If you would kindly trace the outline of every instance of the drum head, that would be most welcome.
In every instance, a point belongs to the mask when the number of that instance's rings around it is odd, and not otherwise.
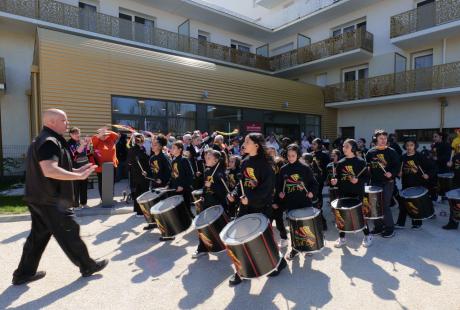
[[[421,197],[427,193],[428,191],[426,188],[422,187],[410,187],[401,191],[400,196],[407,199],[413,199]]]
[[[249,214],[236,219],[225,226],[225,227],[220,234],[220,236],[223,242],[228,245],[239,245],[250,241],[256,238],[263,233],[266,229],[269,223],[268,218],[262,214],[258,213]]]
[[[213,223],[215,221],[223,214],[224,210],[222,206],[220,205],[216,205],[206,209],[203,211],[195,218],[194,223],[195,228],[198,229],[206,226]]]
[[[439,179],[440,178],[449,178],[449,179],[454,177],[454,173],[450,172],[446,173],[442,173],[437,175]]]
[[[348,209],[352,208],[357,207],[360,205],[362,205],[362,203],[360,200],[353,198],[342,198],[334,200],[331,204],[331,207],[334,209]]]
[[[460,200],[460,188],[456,188],[458,189],[454,189],[446,193],[446,197],[449,199],[458,200]]]
[[[313,218],[317,216],[320,212],[321,211],[317,209],[312,207],[297,209],[296,209],[289,211],[287,215],[289,219],[296,220],[305,220]]]
[[[151,213],[154,214],[160,214],[170,210],[182,203],[184,202],[183,196],[179,195],[175,195],[165,199],[161,201],[154,205],[151,209]]]
[[[136,199],[138,203],[146,203],[155,199],[159,197],[157,196],[160,196],[160,194],[154,192],[148,191],[141,195]]]
[[[192,193],[192,195],[197,196],[199,196],[203,194],[203,189],[197,189],[199,190],[194,190]]]
[[[383,188],[382,188],[378,186],[365,186],[365,192],[368,193],[376,193],[383,192]]]

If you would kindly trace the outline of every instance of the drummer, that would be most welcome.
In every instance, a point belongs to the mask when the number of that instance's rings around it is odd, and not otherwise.
[[[194,174],[194,179],[193,186],[195,189],[202,188],[204,181],[203,177],[204,165],[204,144],[200,132],[194,132],[192,136],[192,140],[191,144],[189,148],[190,158],[189,158]]]
[[[226,175],[227,173],[228,187],[231,191],[238,185],[240,173],[241,158],[237,155],[230,155],[229,157]],[[236,204],[234,203],[229,203],[228,206],[229,210],[229,214],[231,218],[235,217],[236,209]]]
[[[365,157],[370,169],[370,176],[371,178],[370,185],[382,187],[383,191],[383,201],[384,215],[383,220],[375,220],[375,227],[371,234],[377,235],[380,234],[385,238],[390,238],[394,236],[394,222],[390,206],[393,194],[395,178],[399,172],[400,166],[399,156],[393,149],[387,146],[388,136],[387,132],[378,128],[374,133],[374,135],[376,142],[376,146],[369,150]]]
[[[333,186],[331,183],[331,179],[336,177],[336,173],[337,164],[340,160],[342,156],[341,150],[335,149],[331,151],[331,161],[327,166],[327,172],[326,183],[329,187],[329,188]],[[328,197],[331,199],[331,195]],[[332,202],[331,200],[329,201]]]
[[[407,152],[402,157],[401,170],[399,173],[400,178],[401,176],[402,190],[411,187],[427,187],[429,182],[430,178],[434,177],[435,171],[435,167],[431,165],[428,160],[417,151],[418,145],[415,136],[407,136],[405,140],[403,147]],[[395,228],[404,228],[407,216],[407,212],[405,208],[401,197],[399,197],[399,216]],[[412,219],[412,229],[417,230],[421,228],[422,224],[422,220],[416,220]]]
[[[310,167],[299,161],[301,155],[299,146],[296,144],[292,144],[287,147],[287,157],[288,163],[281,168],[276,181],[276,194],[275,203],[273,206],[275,210],[282,210],[287,212],[294,209],[298,209],[308,207],[312,207],[312,200],[316,195],[319,187],[317,182]],[[298,251],[292,249],[285,259],[291,260],[298,255]]]
[[[139,205],[136,198],[148,190],[148,182],[146,178],[148,169],[148,157],[145,149],[143,145],[145,140],[144,136],[139,133],[133,133],[133,139],[134,145],[129,149],[127,158],[128,166],[129,166],[131,187],[133,188],[132,195],[134,211],[137,217],[143,217],[142,210]]]
[[[321,138],[317,138],[312,141],[312,151],[313,149],[312,155],[313,157],[311,166],[315,177],[317,181],[319,186],[317,195],[318,201],[317,208],[321,210],[321,214],[323,225],[323,230],[327,231],[327,223],[322,212],[323,198],[322,192],[327,175],[327,166],[330,160],[329,156],[323,152],[323,142]]]
[[[204,179],[205,181],[203,189],[203,195],[200,201],[202,211],[214,205],[221,205],[227,213],[228,209],[226,198],[227,190],[227,178],[225,174],[225,168],[222,159],[222,152],[212,149],[208,149],[205,153],[205,159],[206,167],[204,173]],[[192,258],[196,259],[203,255],[207,254],[208,250],[200,238],[197,250],[192,254]]]
[[[272,209],[270,221],[271,223],[275,220],[277,230],[279,231],[280,237],[280,241],[278,245],[280,248],[284,248],[288,246],[287,236],[287,232],[285,227],[283,215],[284,213],[284,208],[280,208],[278,204],[274,203],[272,205]],[[274,163],[275,179],[277,180],[280,175],[281,169],[286,163],[284,158],[280,156],[276,156],[276,152],[274,158]],[[274,199],[276,201],[276,194]],[[273,150],[273,148],[269,148]]]
[[[343,148],[344,158],[337,163],[336,176],[331,179],[331,184],[338,187],[338,197],[341,198],[349,197],[356,198],[360,201],[363,201],[365,187],[365,183],[368,181],[369,177],[367,166],[365,161],[357,156],[358,148],[357,142],[353,139],[348,139],[344,141]],[[369,229],[366,222],[366,225],[363,231],[364,237],[362,244],[364,247],[368,247],[372,245],[372,237],[369,232]],[[346,241],[345,232],[339,232],[339,239],[335,247],[339,248],[346,245]]]
[[[193,171],[188,160],[182,156],[183,154],[184,146],[181,140],[176,140],[172,145],[171,149],[171,153],[174,158],[171,165],[171,178],[169,184],[169,188],[176,189],[176,193],[182,195],[186,206],[188,211],[191,213],[190,209],[191,201],[191,195],[193,179]],[[160,241],[173,240],[175,237],[165,237],[161,236]]]
[[[460,188],[460,145],[458,145],[455,149],[455,153],[453,157],[452,158],[450,165],[453,170],[454,174],[453,184],[453,188]],[[454,220],[452,212],[450,215],[448,224],[443,226],[443,229],[449,230],[458,229],[459,223],[459,222]],[[459,128],[457,130],[460,132]]]
[[[163,134],[158,134],[152,142],[152,154],[149,160],[149,164],[150,170],[149,172],[150,176],[153,180],[151,183],[152,188],[165,187],[168,183],[171,176],[171,164],[169,159],[163,151],[163,149],[167,144],[167,140]]]
[[[228,201],[233,202],[239,198],[240,206],[237,217],[252,213],[264,213],[269,219],[272,207],[273,195],[275,183],[275,176],[273,166],[273,159],[267,153],[265,144],[265,140],[262,134],[258,133],[250,133],[245,137],[244,144],[244,150],[247,155],[241,164],[242,178],[236,188],[231,194],[227,195]],[[277,269],[268,276],[277,276],[281,270],[287,266],[285,259],[283,257]],[[236,272],[229,280],[229,285],[237,285],[243,281]]]

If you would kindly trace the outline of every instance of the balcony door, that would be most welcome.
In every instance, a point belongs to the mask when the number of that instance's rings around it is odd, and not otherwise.
[[[344,91],[346,92],[346,97],[352,99],[357,99],[364,98],[367,93],[367,89],[366,84],[368,76],[368,65],[365,65],[357,67],[344,69],[343,72]]]
[[[435,7],[436,5],[435,0],[423,0],[425,1],[418,2],[417,5],[417,31],[429,28],[435,26],[436,22],[436,11]]]
[[[87,30],[89,31],[96,32],[97,28],[96,19],[97,11],[97,7],[94,5],[83,2],[79,2],[79,9],[80,7],[79,16],[79,21],[81,29]]]
[[[412,54],[412,61],[413,71],[414,87],[413,91],[426,91],[432,89],[433,76],[433,54],[432,50],[428,51],[421,52]]]

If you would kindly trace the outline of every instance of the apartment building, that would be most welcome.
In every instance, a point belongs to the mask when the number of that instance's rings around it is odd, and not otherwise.
[[[247,0],[235,1],[213,0],[61,0],[0,0],[0,71],[1,145],[27,144],[40,128],[40,111],[50,107],[60,107],[69,112],[70,120],[88,134],[104,124],[121,123],[147,130],[168,130],[180,133],[197,127],[206,130],[231,130],[271,132],[298,137],[301,133],[314,132],[319,136],[333,138],[338,135],[370,139],[373,128],[384,128],[402,135],[415,132],[421,140],[427,140],[431,131],[458,126],[460,111],[460,0]]]

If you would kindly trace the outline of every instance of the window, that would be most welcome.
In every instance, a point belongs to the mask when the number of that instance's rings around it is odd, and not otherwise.
[[[426,50],[428,51],[419,52],[412,54],[412,68],[414,69],[418,69],[432,67],[433,65],[433,54],[432,50]]]
[[[245,43],[239,42],[235,40],[231,40],[231,47],[232,49],[236,49],[243,52],[250,52],[250,45]]]
[[[289,42],[289,43],[282,45],[273,49],[272,50],[272,55],[277,55],[285,53],[290,51],[294,49],[294,42]]]
[[[308,136],[312,131],[314,135],[316,137],[321,137],[321,118],[320,116],[312,115],[305,115],[304,118],[305,123],[304,134],[305,132]]]
[[[303,35],[299,33],[298,35],[297,33],[297,48],[301,48],[306,46],[310,46],[311,44],[311,39],[307,36]]]
[[[353,68],[343,69],[343,81],[346,82],[354,81],[364,79],[368,77],[368,65],[365,65]]]
[[[408,136],[415,136],[418,142],[423,143],[428,143],[432,142],[432,138],[434,133],[439,132],[439,128],[432,128],[426,129],[403,129],[395,130],[395,132],[397,136],[398,141],[404,141],[404,138]],[[447,136],[453,136],[455,135],[454,130],[454,128],[444,128],[443,131],[446,135]]]
[[[333,37],[341,35],[343,33],[353,32],[354,31],[358,29],[361,30],[365,31],[367,26],[367,24],[366,20],[360,20],[362,21],[357,21],[347,24],[332,29],[332,35]]]
[[[395,73],[402,72],[406,71],[407,65],[407,61],[406,57],[402,56],[401,54],[395,53],[395,60],[394,71]]]
[[[204,31],[198,30],[198,41],[199,39],[200,43],[202,42],[206,42],[210,41],[210,35],[209,33]]]
[[[241,109],[237,108],[230,107],[224,106],[218,106],[208,105],[207,108],[207,116],[208,120],[216,121],[220,120],[220,121],[224,120],[227,121],[231,120],[232,121],[240,121],[242,118],[242,114]]]
[[[135,40],[141,42],[148,42],[146,40],[149,36],[149,31],[152,31],[154,26],[154,19],[140,13],[132,12],[125,9],[121,8],[119,9],[120,27],[120,37],[130,40]]]
[[[84,2],[79,2],[78,5],[80,9],[79,12],[79,21],[82,28],[86,30],[92,31],[96,31],[96,20],[97,8],[95,4],[91,4]]]
[[[195,104],[182,103],[172,102],[168,102],[168,116],[171,117],[178,117],[195,118],[196,108]]]

